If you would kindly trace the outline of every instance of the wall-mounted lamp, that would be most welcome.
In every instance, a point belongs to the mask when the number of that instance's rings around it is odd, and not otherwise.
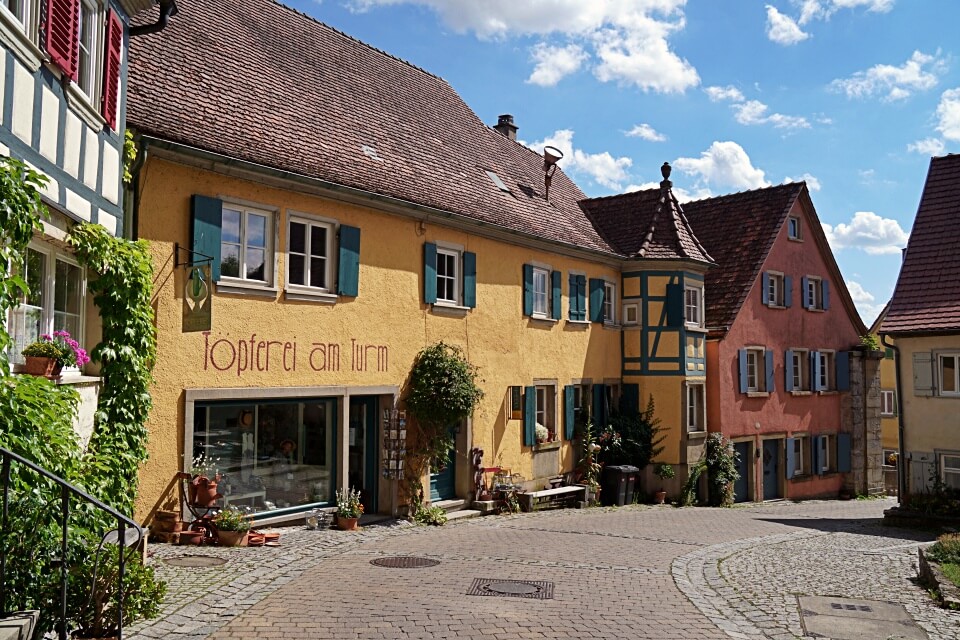
[[[552,178],[556,170],[558,161],[563,158],[563,154],[558,148],[548,145],[544,147],[544,163],[543,167],[545,175],[545,199],[549,200],[549,194]]]

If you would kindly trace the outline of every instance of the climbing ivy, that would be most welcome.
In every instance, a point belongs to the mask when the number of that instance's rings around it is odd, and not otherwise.
[[[100,311],[102,322],[102,341],[91,351],[92,360],[100,363],[103,382],[99,397],[94,432],[84,457],[84,466],[89,488],[100,499],[128,514],[132,513],[138,482],[138,469],[147,457],[147,432],[145,424],[152,405],[149,389],[156,350],[156,340],[153,309],[151,305],[153,271],[147,245],[143,240],[134,242],[110,236],[101,225],[85,224],[74,227],[70,233],[70,240],[80,260],[95,276],[88,286]]]

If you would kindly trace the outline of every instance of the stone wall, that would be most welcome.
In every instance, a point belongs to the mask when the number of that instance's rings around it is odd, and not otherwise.
[[[850,356],[850,392],[844,398],[842,407],[843,431],[851,434],[851,471],[847,476],[844,489],[855,495],[882,495],[884,491],[880,411],[881,407],[880,380],[880,370],[881,352],[851,351]]]

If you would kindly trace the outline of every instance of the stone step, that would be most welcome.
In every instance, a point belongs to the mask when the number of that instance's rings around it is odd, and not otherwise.
[[[448,516],[452,513],[460,510],[466,505],[466,501],[462,499],[453,499],[449,500],[442,500],[433,502],[430,506],[441,507],[447,512]]]
[[[482,514],[479,510],[465,509],[461,509],[453,512],[448,512],[447,517],[447,524],[465,520],[471,518],[481,516]]]
[[[5,618],[0,618],[0,640],[31,640],[39,615],[38,611],[34,610],[32,611],[16,612]]]

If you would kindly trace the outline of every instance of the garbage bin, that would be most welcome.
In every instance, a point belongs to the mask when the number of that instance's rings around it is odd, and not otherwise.
[[[631,465],[622,465],[620,468],[626,476],[625,499],[625,504],[633,504],[634,496],[638,489],[639,477],[639,468]]]
[[[600,497],[602,506],[622,506],[626,504],[626,494],[627,474],[622,471],[624,467],[615,465],[603,467],[601,478],[601,492]]]

